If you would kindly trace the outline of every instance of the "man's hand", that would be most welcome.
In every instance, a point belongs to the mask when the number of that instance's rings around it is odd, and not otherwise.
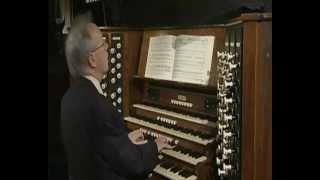
[[[156,140],[155,138],[156,145],[157,143],[158,151],[159,152],[163,149],[173,149],[175,146],[170,145],[166,137],[160,135]]]
[[[144,138],[143,133],[139,130],[141,129],[136,129],[138,130],[135,130],[129,133],[128,136],[132,143],[138,145],[147,143],[147,140],[144,140]]]

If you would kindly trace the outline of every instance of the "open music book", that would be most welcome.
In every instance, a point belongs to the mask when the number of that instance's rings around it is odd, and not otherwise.
[[[169,80],[181,82],[192,83],[196,84],[207,85],[210,77],[210,73],[214,43],[215,36],[205,36],[183,35],[173,36],[175,35],[164,35],[160,36],[150,37],[150,39],[147,60],[145,73],[145,77],[157,79]]]

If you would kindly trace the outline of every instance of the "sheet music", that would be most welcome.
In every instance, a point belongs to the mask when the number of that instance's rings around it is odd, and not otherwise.
[[[214,36],[197,36],[185,35],[181,35],[176,38],[176,48],[174,64],[173,75],[173,80],[175,81],[193,83],[207,85],[210,77],[210,73],[212,57],[214,42]]]
[[[148,54],[146,68],[145,73],[145,77],[153,78],[158,79],[172,80],[173,65],[174,59],[175,50],[174,47],[176,37],[171,35],[166,35],[162,36],[152,37],[150,39]]]

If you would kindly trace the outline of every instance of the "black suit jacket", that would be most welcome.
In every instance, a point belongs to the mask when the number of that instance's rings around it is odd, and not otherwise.
[[[75,180],[115,180],[140,179],[150,173],[159,161],[157,157],[157,147],[154,141],[150,141],[143,145],[136,145],[132,144],[128,137],[128,133],[126,129],[122,118],[119,113],[115,111],[110,102],[102,95],[98,93],[92,82],[84,78],[80,78],[66,93],[62,99],[61,108],[61,125],[62,137],[66,152],[68,161],[68,167],[69,175]]]

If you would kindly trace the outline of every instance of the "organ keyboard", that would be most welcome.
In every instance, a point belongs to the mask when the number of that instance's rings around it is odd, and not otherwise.
[[[191,164],[193,165],[197,165],[199,162],[203,162],[203,161],[207,160],[207,157],[202,155],[201,154],[196,152],[192,152],[192,151],[187,149],[176,147],[175,148],[171,150],[172,149],[166,149],[161,152],[172,157],[173,157]]]
[[[160,122],[149,120],[144,120],[133,117],[125,117],[124,120],[129,122],[156,130],[160,131],[164,133],[168,134],[187,140],[203,145],[206,145],[214,141],[214,138],[210,137],[210,135],[204,134],[203,134],[200,132],[195,132],[195,133],[182,128],[176,128],[173,126],[162,124]]]
[[[151,141],[160,136],[164,136],[175,148],[161,150],[160,162],[148,178],[154,180],[168,179],[193,180],[271,180],[271,91],[271,71],[272,57],[270,31],[272,17],[267,14],[245,14],[230,23],[217,26],[181,28],[143,28],[139,29],[121,28],[101,28],[104,35],[109,38],[110,48],[109,71],[104,78],[102,86],[104,91],[116,110],[123,115],[126,126],[130,130],[140,129],[143,133],[145,138]],[[210,74],[207,86],[164,80],[145,78],[145,72],[150,38],[156,35],[184,35],[215,36]]]
[[[164,162],[156,166],[157,167],[153,171],[167,178],[175,180],[195,180],[198,178],[193,173],[178,166],[172,163],[168,162]]]
[[[215,127],[215,123],[208,121],[208,119],[203,119],[201,118],[188,115],[174,112],[175,111],[171,111],[164,109],[158,108],[153,106],[149,106],[142,104],[134,104],[133,106],[134,108],[148,111],[160,114],[161,115],[166,115],[171,117],[176,118],[183,120],[192,122],[194,123],[207,125],[213,127]]]
[[[161,151],[161,153],[191,164],[193,165],[197,165],[200,162],[207,160],[207,157],[200,153],[184,148],[180,146],[177,146],[172,149],[165,149]],[[145,139],[154,139],[160,136],[160,135],[166,137],[169,144],[174,145],[176,145],[180,142],[176,139],[174,140],[175,139],[165,136],[167,135],[157,133],[143,128],[140,128],[141,131],[144,135]]]

